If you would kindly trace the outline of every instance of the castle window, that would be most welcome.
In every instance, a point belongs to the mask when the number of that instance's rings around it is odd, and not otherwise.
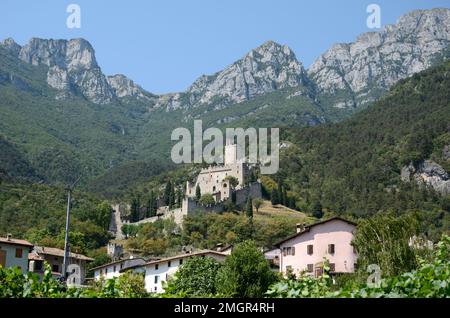
[[[213,187],[213,191],[216,191],[216,187],[214,185]]]
[[[223,187],[226,188],[227,186],[226,182],[225,184],[224,182]]]
[[[335,252],[335,245],[333,244],[329,244],[328,247],[328,253],[330,254],[334,254]]]

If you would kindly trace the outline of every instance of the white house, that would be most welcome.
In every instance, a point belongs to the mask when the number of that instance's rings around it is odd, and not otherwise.
[[[5,238],[0,238],[0,266],[4,268],[17,267],[21,269],[24,274],[28,271],[28,256],[34,246],[29,242],[25,240],[16,239],[12,239],[11,235],[9,235]]]
[[[91,269],[94,273],[94,279],[99,281],[102,276],[105,279],[111,279],[117,277],[121,275],[121,271],[123,271],[131,267],[142,265],[146,263],[145,259],[139,258],[132,258],[120,260],[99,266]]]
[[[163,293],[164,291],[162,283],[167,281],[178,269],[185,261],[192,257],[211,257],[219,261],[224,261],[226,254],[210,250],[206,250],[197,252],[190,253],[148,262],[142,265],[133,266],[127,269],[132,270],[137,273],[145,273],[145,287],[148,292],[157,293]]]
[[[310,273],[311,275],[320,276],[323,272],[323,262],[326,258],[330,264],[330,273],[347,273],[354,272],[357,256],[351,243],[356,229],[356,224],[352,222],[339,217],[333,217],[333,218],[310,225],[305,226],[297,225],[297,233],[274,245],[279,248],[279,268],[281,273],[285,274],[291,272],[297,275],[303,272]]]

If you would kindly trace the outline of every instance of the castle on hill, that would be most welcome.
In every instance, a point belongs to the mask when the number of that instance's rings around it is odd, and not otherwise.
[[[202,194],[212,194],[216,202],[224,201],[230,198],[233,190],[239,190],[244,188],[248,180],[250,172],[250,168],[244,159],[238,160],[237,155],[237,144],[228,144],[225,146],[224,165],[211,166],[201,170],[195,183],[187,182],[186,189],[186,197],[193,198],[196,196],[196,190],[198,186]],[[230,183],[230,177],[234,177],[238,182],[234,189]]]
[[[210,166],[200,171],[195,182],[187,182],[185,195],[183,199],[181,208],[171,209],[165,205],[158,208],[157,216],[144,219],[134,224],[153,222],[159,219],[166,219],[173,218],[176,223],[181,227],[184,217],[198,213],[222,213],[225,209],[224,204],[227,200],[232,199],[234,204],[239,208],[243,208],[249,197],[256,198],[262,198],[262,190],[260,181],[250,182],[251,166],[243,159],[237,159],[238,151],[236,144],[227,144],[225,147],[224,164],[220,165]],[[206,194],[210,194],[214,197],[215,203],[206,206],[199,203],[196,197],[196,191],[198,185],[202,195]],[[236,179],[236,184],[231,184],[231,179]]]

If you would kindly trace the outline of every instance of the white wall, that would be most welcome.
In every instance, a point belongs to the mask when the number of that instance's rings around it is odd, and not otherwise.
[[[171,260],[169,267],[168,261],[162,261],[158,263],[158,268],[157,270],[155,264],[149,264],[145,266],[145,286],[147,291],[153,293],[163,293],[164,291],[162,283],[167,281],[171,276],[175,274],[178,269],[180,265],[180,260],[186,262],[189,258],[194,257],[203,257],[196,255],[188,255],[182,258]],[[225,255],[208,254],[204,257],[211,257],[219,261],[223,261],[225,259]],[[142,267],[135,269],[135,272],[142,272]],[[155,276],[158,276],[158,280],[155,284]]]
[[[119,277],[120,276],[120,272],[119,272],[121,268],[120,265],[120,263],[116,263],[118,264],[111,265],[94,271],[94,278],[95,280],[99,280],[102,275],[104,279],[111,279],[115,277]]]

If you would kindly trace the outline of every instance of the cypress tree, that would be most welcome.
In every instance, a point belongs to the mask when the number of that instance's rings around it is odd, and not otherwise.
[[[271,201],[272,205],[276,205],[280,203],[279,202],[278,191],[274,188],[271,193]]]
[[[200,200],[201,196],[201,190],[198,184],[196,188],[196,193],[195,198],[196,196],[197,201]]]
[[[246,214],[248,218],[253,218],[253,205],[252,198],[253,197],[249,196],[247,201],[246,208]]]
[[[172,184],[170,180],[166,183],[164,194],[164,202],[166,206],[170,206],[171,193],[172,189]]]

